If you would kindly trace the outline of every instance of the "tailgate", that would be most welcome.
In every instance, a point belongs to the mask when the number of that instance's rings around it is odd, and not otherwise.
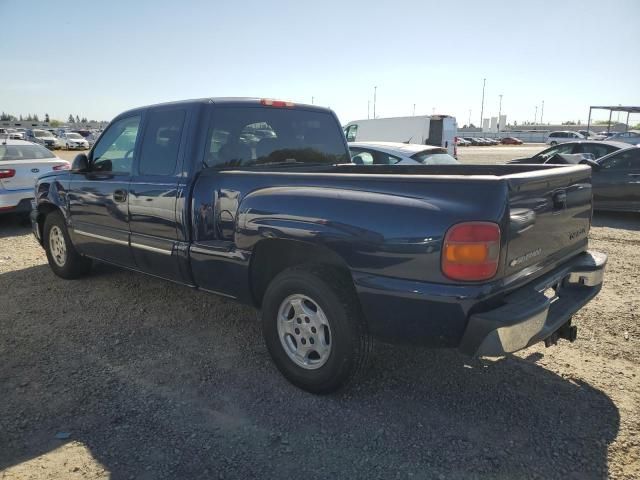
[[[68,165],[66,161],[58,159],[45,160],[40,159],[36,160],[27,160],[5,161],[0,162],[0,168],[15,170],[15,174],[11,177],[0,179],[0,187],[6,190],[18,190],[30,188],[34,188],[37,178],[43,174],[52,172],[55,166]]]
[[[559,263],[582,250],[586,250],[587,238],[590,226],[592,211],[591,168],[582,166],[562,167],[508,176],[510,221],[507,236],[507,247],[504,275],[508,276],[526,268]]]

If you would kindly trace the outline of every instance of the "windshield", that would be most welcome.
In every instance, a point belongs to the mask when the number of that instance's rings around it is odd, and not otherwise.
[[[35,130],[34,129],[33,134],[35,137],[50,137],[53,135],[49,132],[40,130]]]
[[[217,107],[214,114],[214,123],[209,132],[205,164],[210,167],[231,168],[270,165],[329,165],[351,162],[340,127],[334,116],[328,112],[266,107]]]
[[[33,144],[27,144],[23,145],[0,145],[0,161],[13,161],[22,160],[41,159],[56,158],[52,152],[42,146]]]
[[[437,165],[456,164],[460,163],[456,159],[447,153],[439,151],[424,151],[413,155],[411,158],[423,164],[428,165]]]
[[[82,139],[84,138],[80,135],[76,133],[68,133],[66,134],[67,138],[74,139]]]

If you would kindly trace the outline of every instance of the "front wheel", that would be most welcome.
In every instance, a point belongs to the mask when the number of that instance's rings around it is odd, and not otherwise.
[[[550,143],[551,146],[556,146],[557,144],[557,142],[555,141],[553,141],[551,142]]]
[[[346,385],[364,371],[371,349],[371,342],[354,288],[347,273],[328,266],[302,266],[288,269],[278,275],[270,284],[265,294],[262,313],[263,334],[269,351],[278,369],[293,384],[311,393],[330,393]]]
[[[55,274],[64,279],[76,279],[88,273],[91,267],[91,260],[79,254],[71,242],[62,214],[58,212],[52,212],[47,215],[45,219],[43,235],[44,245],[49,265]]]

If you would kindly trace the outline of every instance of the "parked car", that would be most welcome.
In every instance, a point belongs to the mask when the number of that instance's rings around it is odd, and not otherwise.
[[[594,209],[599,210],[619,211],[640,212],[640,147],[634,146],[619,150],[600,158],[594,162],[586,162],[593,166],[592,183],[594,202]]]
[[[548,148],[531,157],[519,158],[512,160],[506,163],[513,164],[529,164],[552,163],[556,163],[553,158],[560,155],[592,154],[594,159],[597,159],[612,152],[628,147],[629,145],[621,142],[599,141],[591,141],[585,140],[565,143]],[[567,163],[562,160],[561,163]]]
[[[59,139],[65,149],[69,150],[76,149],[85,150],[89,149],[89,142],[83,137],[79,134],[74,132],[63,132],[59,134]]]
[[[584,130],[579,130],[577,131],[587,139],[594,140],[603,140],[607,137],[604,135],[602,135],[592,131]]]
[[[465,141],[469,142],[471,145],[476,146],[478,146],[482,144],[476,138],[472,137],[463,137]]]
[[[454,157],[449,154],[446,148],[441,147],[427,146],[419,144],[410,144],[391,142],[348,142],[352,163],[359,165],[434,165],[457,164],[458,162]]]
[[[640,145],[640,132],[636,131],[629,131],[625,132],[621,132],[615,133],[607,137],[606,140],[623,142],[634,145]]]
[[[72,130],[72,132],[80,134],[83,138],[85,138],[91,135],[92,132],[90,130],[82,129],[78,129],[76,130]]]
[[[38,176],[51,172],[58,172],[69,169],[71,165],[67,161],[56,157],[51,151],[41,145],[21,140],[0,140],[0,214],[11,213],[17,213],[28,214],[31,209],[31,201],[34,197],[34,187]]]
[[[17,139],[21,140],[25,138],[24,137],[22,133],[17,131],[16,129],[10,128],[0,128],[0,140],[5,139]]]
[[[505,137],[501,139],[501,143],[505,145],[522,145],[523,143],[522,141],[514,137]]]
[[[554,131],[549,134],[545,143],[552,146],[562,143],[580,140],[584,140],[585,138],[582,134],[572,131]]]
[[[31,142],[40,144],[52,150],[57,149],[61,147],[61,145],[57,138],[50,132],[46,130],[38,129],[27,130],[27,140]]]
[[[485,140],[489,145],[494,146],[499,144],[499,141],[495,139],[491,138],[488,138],[484,137],[483,140]]]
[[[455,138],[457,134],[457,123],[454,117],[447,115],[432,115],[428,116],[394,117],[356,120],[344,125],[344,132],[348,142],[361,141],[381,141],[423,144],[447,148],[451,155],[456,155]]]
[[[470,146],[472,143],[464,138],[462,137],[456,137],[456,145],[459,146]]]
[[[347,143],[335,114],[327,108],[276,101],[208,98],[139,108],[117,115],[88,154],[78,153],[70,171],[44,175],[38,179],[36,204],[31,215],[33,232],[45,250],[52,271],[61,278],[77,278],[89,272],[93,258],[242,301],[260,308],[266,346],[279,370],[295,385],[315,393],[331,392],[355,378],[364,368],[374,338],[392,342],[411,342],[433,347],[456,347],[469,354],[495,356],[516,351],[543,340],[575,339],[577,327],[570,320],[601,288],[607,256],[586,249],[593,207],[588,166],[498,165],[352,165]],[[270,125],[277,136],[264,138],[252,150],[239,140],[242,134],[255,124]],[[127,297],[108,299],[117,304]]]

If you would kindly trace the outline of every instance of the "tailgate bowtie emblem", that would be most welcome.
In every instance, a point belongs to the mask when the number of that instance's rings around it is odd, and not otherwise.
[[[32,168],[31,171],[33,173],[38,173],[40,170],[37,168]]]

